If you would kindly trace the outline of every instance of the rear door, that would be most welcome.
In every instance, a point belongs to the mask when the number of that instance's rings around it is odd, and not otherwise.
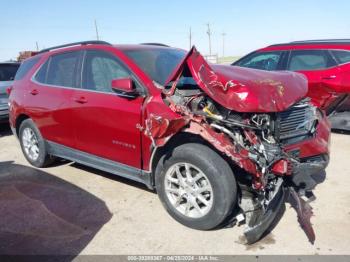
[[[141,123],[141,108],[145,97],[139,96],[133,99],[129,99],[117,94],[111,87],[111,80],[129,77],[133,79],[136,85],[140,88],[136,78],[132,73],[115,54],[100,50],[87,50],[84,57],[82,76],[82,89],[74,91],[72,98],[74,103],[73,110],[74,127],[78,150],[100,157],[128,165],[137,168],[141,168],[141,131],[137,128]]]
[[[74,147],[75,143],[72,126],[72,102],[71,98],[74,91],[77,87],[77,79],[82,52],[77,51],[67,52],[51,56],[40,68],[33,78],[27,91],[26,108],[35,122],[43,136],[47,140],[70,147]]]
[[[334,101],[338,98],[339,94],[337,87],[341,85],[341,77],[339,77],[340,69],[328,50],[294,50],[290,52],[287,66],[287,70],[301,72],[308,78],[309,86],[308,96],[311,98],[313,103],[320,108],[325,109]]]

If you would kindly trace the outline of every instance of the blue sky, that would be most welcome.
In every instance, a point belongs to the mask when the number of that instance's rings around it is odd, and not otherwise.
[[[296,40],[327,38],[350,38],[350,1],[342,0],[313,0],[305,1],[301,0],[287,1],[280,0],[264,1],[253,0],[239,1],[230,0],[191,1],[175,0],[169,1],[143,0],[114,1],[102,0],[96,1],[84,0],[28,0],[24,1],[16,0],[0,0],[1,5],[0,18],[0,61],[16,57],[20,50],[35,50],[37,41],[40,48],[76,41],[95,39],[94,19],[96,18],[101,39],[114,43],[128,43],[159,42],[182,48],[189,49],[189,28],[192,27],[193,41],[202,54],[208,53],[208,38],[206,32],[206,24],[210,22],[212,33],[212,46],[213,52],[222,55],[222,33],[226,32],[225,43],[225,55],[242,55],[257,48],[275,43]]]

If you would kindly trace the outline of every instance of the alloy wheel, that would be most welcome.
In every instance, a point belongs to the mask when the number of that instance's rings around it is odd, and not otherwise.
[[[176,163],[169,168],[166,173],[164,182],[166,196],[174,208],[183,215],[192,218],[200,218],[206,215],[210,210],[213,204],[213,190],[209,180],[205,174],[199,168],[192,164],[186,163]]]

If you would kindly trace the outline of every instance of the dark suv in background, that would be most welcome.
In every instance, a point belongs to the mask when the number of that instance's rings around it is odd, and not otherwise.
[[[252,68],[271,71],[284,70],[296,71],[302,73],[308,78],[309,84],[309,88],[308,95],[312,100],[315,105],[325,110],[329,116],[332,124],[332,128],[339,129],[350,130],[350,99],[349,95],[350,91],[350,39],[341,39],[339,40],[316,40],[298,41],[289,43],[272,45],[252,52],[232,64],[236,66]]]
[[[8,119],[9,112],[8,109],[8,98],[7,89],[11,86],[14,79],[17,71],[19,67],[20,63],[14,62],[7,62],[5,63],[0,63],[0,122],[5,121]]]

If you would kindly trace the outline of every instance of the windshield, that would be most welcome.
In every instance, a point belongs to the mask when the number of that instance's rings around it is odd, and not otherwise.
[[[185,57],[186,53],[185,51],[177,49],[165,48],[159,48],[155,49],[135,50],[127,50],[123,52],[138,65],[151,79],[162,85],[164,85],[170,74],[174,71],[176,67],[182,60]]]
[[[0,64],[0,81],[10,81],[14,80],[14,78],[19,66],[18,64]]]

